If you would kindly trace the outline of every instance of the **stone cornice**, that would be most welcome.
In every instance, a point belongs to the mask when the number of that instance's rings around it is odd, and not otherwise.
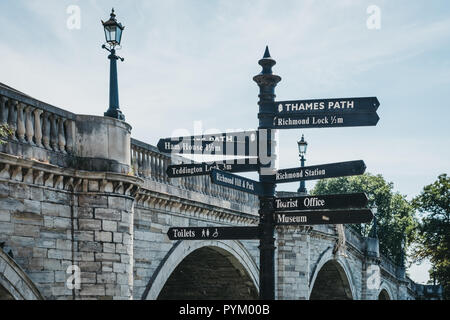
[[[194,191],[181,188],[180,187],[147,179],[145,179],[144,183],[141,187],[141,192],[151,192],[163,195],[166,197],[176,197],[182,199],[190,199],[186,201],[191,201],[207,206],[217,207],[225,210],[259,218],[258,208],[249,206],[244,203],[231,201],[226,199],[220,198]]]
[[[208,222],[229,223],[247,225],[251,224],[256,225],[259,221],[259,217],[251,214],[243,213],[241,211],[228,209],[220,206],[187,199],[182,196],[168,195],[168,194],[150,190],[140,189],[139,193],[136,196],[135,207],[165,213],[184,215],[182,217],[191,217],[197,219],[203,219]]]
[[[91,192],[112,193],[127,196],[134,197],[137,193],[144,181],[138,177],[108,172],[92,172],[63,168],[47,163],[25,159],[7,154],[0,153],[0,179],[57,189],[62,191],[77,192]]]

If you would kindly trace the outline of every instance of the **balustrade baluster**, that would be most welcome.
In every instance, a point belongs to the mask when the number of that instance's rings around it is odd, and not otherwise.
[[[7,98],[2,96],[0,102],[0,124],[7,124],[7,108],[8,100]]]
[[[158,180],[160,183],[163,179],[161,178],[163,178],[162,171],[162,157],[159,153],[157,156],[157,162],[158,160],[157,164]]]
[[[17,116],[16,107],[18,104],[18,102],[14,100],[10,100],[9,103],[8,121],[8,125],[9,127],[12,131],[12,135],[10,136],[12,140],[17,141],[16,135],[17,125]]]
[[[33,121],[32,111],[32,107],[28,106],[25,109],[25,114],[26,118],[25,123],[26,139],[29,144],[34,145],[33,138],[34,134]]]
[[[34,112],[34,132],[35,144],[39,147],[43,147],[42,142],[42,132],[41,119],[41,115],[43,112],[43,111],[39,109],[35,109]]]
[[[19,142],[24,143],[25,141],[25,132],[26,132],[25,128],[25,124],[23,114],[24,104],[20,103],[18,103],[17,106],[17,134]]]
[[[51,128],[49,116],[51,115],[47,112],[44,112],[43,114],[42,121],[42,125],[43,135],[42,139],[44,147],[49,150],[51,150],[50,143]]]
[[[141,149],[140,152],[142,155],[142,165],[144,168],[143,172],[146,178],[149,179],[151,178],[151,155],[150,151],[143,149]]]
[[[51,147],[54,151],[58,151],[58,135],[57,116],[53,114],[51,114],[49,118],[50,120],[50,141]]]
[[[168,167],[170,164],[170,157],[168,157],[166,156],[164,161],[163,174],[163,179],[166,184],[169,180],[167,175],[167,171]]]
[[[142,159],[144,176],[147,178],[151,177],[150,176],[150,171],[149,156],[148,152],[146,150],[142,150]]]
[[[66,144],[66,149],[69,154],[72,154],[74,151],[74,145],[73,130],[73,126],[74,122],[71,120],[67,119],[64,124],[65,128]]]
[[[137,148],[137,158],[138,170],[138,174],[141,178],[142,177],[144,176],[143,167],[143,150],[139,148]]]
[[[64,121],[66,121],[62,118],[59,118],[58,125],[58,141],[59,151],[66,153],[65,146],[66,148],[66,142],[64,128]]]

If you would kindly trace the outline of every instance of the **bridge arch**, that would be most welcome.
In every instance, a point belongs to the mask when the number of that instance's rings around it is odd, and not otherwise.
[[[218,297],[212,297],[208,293],[208,299],[214,298],[229,299],[249,299],[258,297],[259,279],[259,271],[257,266],[250,254],[240,242],[236,241],[224,241],[209,240],[205,241],[180,241],[175,244],[160,264],[145,291],[142,298],[146,300],[167,299],[185,299],[180,295],[180,288],[177,288],[182,279],[193,279],[184,284],[188,286],[194,286],[202,276],[211,276],[214,271],[218,277],[207,277],[211,281],[218,281],[224,276],[232,274],[236,277],[229,280],[240,286],[245,285],[247,292],[241,292],[241,296],[226,296],[227,293],[220,289],[216,282],[214,286],[219,288],[216,293],[220,292],[222,296]],[[188,290],[181,290],[183,292],[193,292],[199,296],[190,295],[185,297],[187,299],[202,299],[202,293],[197,291],[204,289],[199,287],[194,288],[192,287]],[[196,270],[195,275],[191,270]],[[235,291],[232,295],[239,294]],[[199,272],[199,268],[203,270]]]
[[[345,259],[337,255],[333,255],[331,247],[324,251],[313,269],[309,284],[309,300],[350,300],[357,299],[355,286],[350,267]]]
[[[1,249],[0,250],[0,300],[43,300],[42,296],[32,281],[14,260]]]
[[[380,287],[377,298],[379,300],[391,300],[395,297],[394,296],[390,288],[386,283],[387,282],[382,282],[380,286]]]

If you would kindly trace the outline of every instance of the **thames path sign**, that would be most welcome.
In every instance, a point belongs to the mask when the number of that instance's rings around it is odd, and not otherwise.
[[[286,198],[275,198],[273,201],[273,205],[275,212],[295,211],[304,210],[311,210],[318,209],[322,210],[327,209],[359,208],[367,207],[368,199],[365,193],[356,193],[352,194],[321,195],[313,196],[309,196]]]
[[[276,102],[275,105],[277,109],[277,115],[293,115],[312,114],[353,113],[375,113],[377,110],[380,104],[376,97],[368,97],[366,98],[350,98],[328,99],[306,100]]]
[[[273,120],[273,128],[283,129],[302,128],[351,127],[360,126],[374,126],[379,122],[379,117],[376,112],[380,104],[376,97],[369,97],[367,98],[351,98],[333,99],[305,100],[278,102],[274,103],[274,108],[276,108],[277,112]]]
[[[360,175],[364,173],[366,169],[364,161],[360,160],[358,161],[353,161],[329,164],[305,167],[301,167],[295,168],[278,170],[274,178],[277,183],[287,183],[305,180],[313,180],[356,175]]]
[[[255,226],[256,227],[204,227],[170,228],[167,234],[170,240],[256,240],[260,238],[259,228]]]
[[[302,211],[286,213],[276,213],[276,225],[310,225],[333,224],[355,224],[368,223],[372,221],[373,215],[370,209],[349,209],[345,210],[324,210]]]

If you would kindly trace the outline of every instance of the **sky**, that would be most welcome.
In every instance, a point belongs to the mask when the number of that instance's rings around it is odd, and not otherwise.
[[[303,133],[308,142],[307,165],[364,160],[369,173],[382,175],[388,181],[394,183],[394,189],[410,199],[419,194],[425,185],[433,183],[441,173],[448,173],[450,162],[450,54],[450,3],[445,0],[414,1],[298,0],[222,0],[168,0],[160,1],[138,0],[121,1],[97,0],[5,0],[0,2],[0,81],[38,99],[78,114],[102,115],[108,109],[109,71],[108,53],[100,48],[105,40],[100,19],[107,20],[112,7],[116,10],[117,18],[125,27],[120,54],[126,60],[119,63],[120,107],[133,129],[132,137],[155,146],[159,139],[172,136],[175,130],[216,129],[222,132],[257,128],[258,88],[251,78],[262,71],[258,63],[267,44],[277,64],[272,70],[283,78],[276,89],[277,101],[308,99],[378,96],[380,121],[376,127],[336,128],[296,130],[280,130],[280,168],[290,168],[299,166],[297,141]],[[429,264],[424,263],[409,269],[410,276],[417,282],[427,282]],[[286,184],[276,190],[295,191],[299,184]],[[314,187],[314,182],[307,182],[307,189]]]

